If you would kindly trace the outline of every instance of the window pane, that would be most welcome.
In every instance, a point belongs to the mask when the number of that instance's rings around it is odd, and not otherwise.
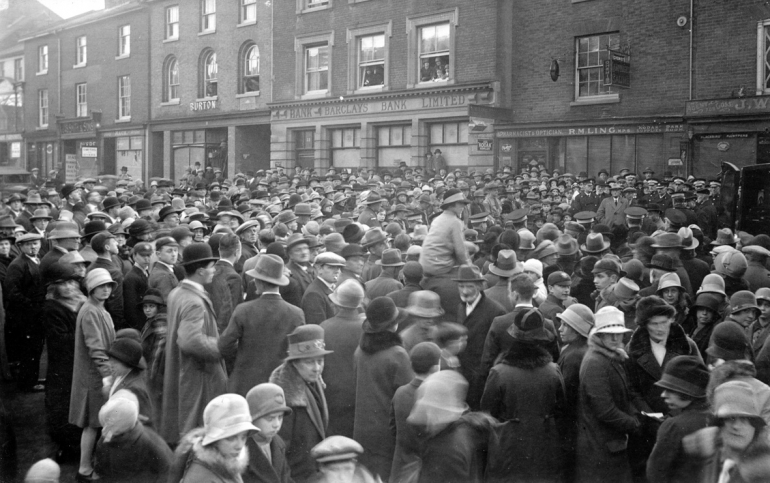
[[[431,52],[434,50],[435,42],[435,27],[422,27],[421,31],[420,52],[422,53]]]
[[[257,75],[259,72],[259,55],[257,47],[254,45],[249,48],[247,53],[246,60],[246,70],[245,74],[250,76],[251,75]]]
[[[117,150],[129,150],[130,148],[130,142],[128,137],[119,137],[116,142],[117,148]]]
[[[344,132],[343,146],[346,147],[353,147],[355,144],[355,138],[354,129],[345,129]]]
[[[333,148],[337,148],[342,147],[342,130],[336,129],[332,131],[332,146]]]
[[[454,123],[444,124],[444,143],[452,144],[457,142],[457,124]]]
[[[142,149],[143,141],[142,143],[143,139],[144,138],[135,136],[130,138],[130,149],[133,150],[140,150]]]
[[[411,145],[411,126],[406,126],[404,127],[403,140],[403,144],[406,145]]]
[[[379,127],[378,130],[378,146],[390,146],[389,134],[390,136],[390,127]]]
[[[450,30],[448,22],[447,24],[438,25],[436,28],[437,48],[436,50],[449,50],[449,42]]]
[[[444,144],[443,131],[443,124],[430,124],[430,144]]]
[[[467,143],[468,141],[468,124],[466,123],[459,123],[458,140],[459,143]]]
[[[392,145],[396,146],[397,145],[402,145],[403,143],[403,131],[401,127],[399,126],[395,126],[391,128],[392,136]]]
[[[205,143],[205,136],[206,132],[203,130],[198,130],[190,133],[194,135],[194,142],[197,144]]]

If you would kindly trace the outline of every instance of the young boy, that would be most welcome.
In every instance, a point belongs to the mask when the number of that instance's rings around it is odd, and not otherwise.
[[[702,473],[705,467],[700,457],[689,455],[683,449],[682,441],[684,437],[708,426],[710,418],[709,406],[706,397],[706,389],[709,379],[709,373],[704,363],[694,356],[678,356],[669,361],[660,380],[654,384],[663,389],[662,397],[675,416],[671,416],[664,420],[658,431],[656,444],[647,462],[647,480],[657,482],[699,481],[703,480]]]
[[[259,481],[277,481],[281,483],[291,482],[289,465],[286,459],[286,444],[278,433],[282,426],[284,415],[292,411],[285,403],[285,397],[283,389],[279,386],[271,383],[264,383],[256,386],[247,393],[246,397],[253,423],[259,430],[247,439],[246,445],[249,452],[249,465],[243,477],[244,482]]]
[[[468,331],[466,327],[458,323],[446,322],[442,322],[435,327],[432,339],[438,346],[441,350],[440,361],[440,370],[445,370],[449,369],[456,370],[460,370],[460,363],[457,356],[464,351],[467,345],[468,335]]]

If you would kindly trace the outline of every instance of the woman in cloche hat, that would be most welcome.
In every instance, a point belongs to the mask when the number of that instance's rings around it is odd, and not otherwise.
[[[206,406],[203,413],[204,426],[192,430],[184,436],[176,450],[168,481],[180,481],[180,483],[207,483],[211,482],[228,483],[243,483],[241,475],[247,468],[249,461],[249,453],[246,447],[246,441],[251,433],[259,431],[253,424],[247,401],[244,397],[236,394],[224,394],[211,400]]]
[[[286,404],[293,411],[287,415],[279,433],[288,446],[286,455],[293,480],[299,482],[308,480],[315,472],[315,464],[310,455],[310,450],[325,438],[328,424],[328,409],[324,392],[325,385],[321,376],[324,368],[324,357],[331,352],[325,349],[324,330],[319,325],[310,324],[297,327],[288,337],[288,356],[281,365],[274,370],[270,377],[270,382],[279,386],[285,392]]]

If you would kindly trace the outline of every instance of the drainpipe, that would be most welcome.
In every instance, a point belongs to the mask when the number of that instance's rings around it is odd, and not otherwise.
[[[690,0],[689,25],[689,92],[689,100],[693,100],[693,57],[694,53],[693,34],[694,26],[693,22],[694,0]]]

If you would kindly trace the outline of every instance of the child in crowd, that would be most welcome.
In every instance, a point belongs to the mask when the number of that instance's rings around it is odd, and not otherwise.
[[[251,434],[246,443],[249,453],[249,465],[246,471],[242,476],[244,482],[277,481],[281,483],[291,482],[289,466],[286,457],[286,444],[278,434],[282,426],[284,415],[290,413],[291,409],[285,405],[285,398],[283,390],[280,386],[270,383],[262,383],[249,390],[246,396],[252,419],[252,424],[260,430]]]

